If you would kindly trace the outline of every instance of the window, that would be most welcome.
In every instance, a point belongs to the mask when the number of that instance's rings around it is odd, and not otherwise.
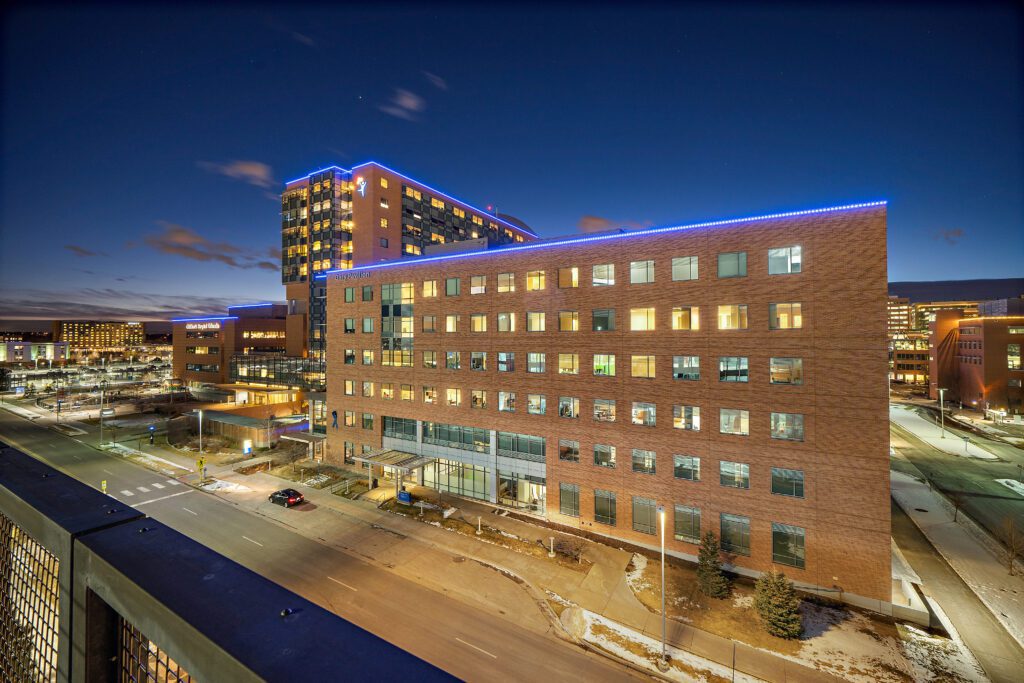
[[[770,362],[770,384],[779,384],[802,385],[802,358],[771,357]]]
[[[610,331],[615,329],[615,314],[614,309],[596,309],[592,311],[592,331]]]
[[[559,311],[559,331],[563,331],[574,332],[578,331],[578,311]]]
[[[654,378],[656,373],[655,364],[655,356],[651,355],[631,355],[631,377]]]
[[[720,411],[720,433],[738,435],[749,435],[749,411],[738,409],[730,409],[722,408]]]
[[[449,407],[461,407],[462,396],[461,389],[457,388],[448,388],[446,392],[446,402]]]
[[[498,372],[514,372],[514,352],[498,352]]]
[[[615,376],[615,354],[593,354],[594,376]]]
[[[361,298],[363,302],[372,301],[373,299],[373,286],[369,285],[362,286]]]
[[[422,293],[423,298],[429,298],[436,297],[438,293],[436,280],[429,280],[423,282]]]
[[[381,177],[380,180],[380,187],[384,189],[388,189],[388,182],[387,178]]]
[[[772,522],[772,546],[773,562],[803,569],[805,565],[805,529],[798,527]]]
[[[699,330],[699,307],[693,306],[685,306],[681,307],[674,307],[672,310],[672,330]]]
[[[355,427],[355,411],[346,410],[344,413],[344,425],[347,427]]]
[[[515,292],[515,284],[514,273],[499,273],[497,277],[497,291],[500,293],[511,292]]]
[[[744,383],[748,382],[748,357],[720,357],[719,362],[719,380],[722,382],[740,382]]]
[[[362,381],[362,397],[374,397],[374,382],[370,381]]]
[[[656,455],[655,451],[639,449],[632,449],[632,471],[647,474],[656,474]]]
[[[392,400],[394,397],[394,387],[393,383],[382,383],[381,388],[381,399]]]
[[[699,508],[685,506],[676,504],[674,507],[674,539],[696,544],[700,543],[701,529],[701,513]]]
[[[436,351],[423,351],[423,367],[430,369],[437,369],[437,360]]]
[[[574,484],[559,483],[559,510],[561,514],[574,517],[580,517],[579,506],[579,486]]]
[[[497,314],[498,328],[498,332],[516,332],[516,316],[514,312],[500,312]]]
[[[768,270],[769,274],[788,274],[801,272],[801,246],[789,246],[791,247],[773,248],[768,250]]]
[[[458,330],[458,325],[460,316],[456,314],[447,314],[445,317],[445,329],[446,333],[456,333]]]
[[[718,278],[743,277],[747,275],[747,256],[746,252],[730,252],[718,254]]]
[[[571,440],[559,439],[559,459],[564,461],[575,462],[579,462],[579,441]]]
[[[771,438],[785,440],[804,441],[804,416],[800,414],[777,413],[773,412],[771,415]]]
[[[529,352],[527,355],[527,373],[544,373],[546,370],[546,354],[542,352]]]
[[[615,268],[614,264],[601,264],[599,265],[594,265],[592,269],[592,286],[611,286],[615,284]]]
[[[541,270],[539,271],[529,271],[526,275],[526,292],[545,290],[545,271]]]
[[[356,361],[356,353],[355,349],[344,349],[344,364],[350,365],[354,365]]]
[[[374,319],[371,317],[363,317],[362,320],[362,332],[368,334],[373,333],[374,329]]]
[[[471,352],[471,362],[470,369],[476,371],[485,371],[487,368],[487,352]]]
[[[400,396],[401,400],[406,401],[412,401],[414,397],[413,396],[413,390],[411,384],[401,384],[400,391]]]
[[[802,327],[801,303],[769,303],[769,325],[770,329],[798,329]]]
[[[630,327],[631,331],[650,331],[655,329],[655,308],[650,307],[646,308],[636,308],[630,309]]]
[[[437,396],[435,387],[431,386],[422,386],[423,397],[424,403],[429,404],[436,404],[437,400]]]
[[[559,416],[565,418],[575,419],[579,417],[579,399],[574,397],[559,397],[558,412]]]
[[[346,287],[344,291],[344,299],[345,303],[353,303],[355,300],[355,287]]]
[[[498,391],[498,410],[501,412],[515,412],[516,395],[515,392],[506,392]]]
[[[614,422],[616,418],[616,401],[608,399],[594,399],[593,416],[596,421],[610,422]]]
[[[486,409],[487,405],[487,392],[484,390],[471,390],[471,408],[476,409]]]
[[[447,351],[445,354],[445,365],[446,369],[457,370],[461,368],[461,352],[457,351]]]
[[[699,381],[700,377],[700,360],[699,356],[673,356],[673,378],[678,380]]]
[[[722,550],[731,553],[748,556],[750,555],[750,522],[748,517],[723,513],[721,513],[721,529],[720,533]]]
[[[771,493],[775,494],[800,498],[804,498],[804,473],[800,470],[793,470],[773,467],[771,470]]]
[[[1017,370],[1021,369],[1021,344],[1017,343],[1015,344],[1007,344],[1007,368],[1011,370]]]
[[[750,489],[749,472],[749,464],[726,461],[720,461],[720,483],[722,486],[742,489]]]
[[[475,333],[487,332],[487,318],[486,314],[471,314],[471,331]]]
[[[687,256],[685,257],[672,258],[672,281],[698,280],[698,256]]]
[[[674,477],[677,479],[700,482],[700,458],[696,456],[692,456],[674,455]]]
[[[594,444],[594,464],[598,466],[613,468],[616,466],[616,447],[611,445]]]
[[[657,529],[657,522],[656,503],[654,500],[638,497],[632,497],[633,513],[633,530],[643,533],[654,535]]]
[[[486,294],[486,276],[480,275],[480,276],[471,276],[471,287],[470,291],[471,295]]]
[[[579,355],[574,353],[558,353],[558,374],[568,374],[575,375],[579,374]]]
[[[527,312],[527,332],[541,332],[545,331],[545,312]]]
[[[616,523],[616,496],[615,492],[596,489],[594,495],[594,504],[595,508],[594,517],[595,521],[599,523],[614,526]]]
[[[747,305],[718,305],[718,330],[724,330],[747,329]]]
[[[1007,330],[1010,335],[1020,334],[1024,335],[1024,327],[1020,326],[1008,326]]]
[[[373,428],[374,418],[373,414],[367,413],[362,413],[362,428],[365,429],[372,430]]]
[[[461,292],[461,283],[460,278],[447,278],[445,281],[445,286],[446,296],[458,296]]]
[[[344,334],[354,334],[356,330],[356,323],[355,318],[344,318]]]
[[[384,208],[388,208],[389,206],[389,202],[387,198],[382,197],[379,202],[381,207]]]
[[[632,424],[636,425],[651,426],[656,426],[656,408],[654,403],[642,402],[633,402],[632,406],[631,417]]]
[[[527,394],[527,412],[530,414],[542,415],[546,413],[546,396],[542,394]]]
[[[558,288],[577,288],[579,285],[579,271],[578,267],[567,267],[565,268],[560,268],[558,272]]]
[[[673,405],[673,428],[691,431],[700,431],[700,407],[696,406],[678,405]]]
[[[436,332],[436,315],[424,315],[422,318],[422,331],[425,333],[432,333]]]
[[[344,387],[344,395],[350,396],[354,396],[355,386],[355,380],[345,380]]]
[[[374,365],[374,350],[362,350],[362,365]]]
[[[645,284],[654,282],[654,260],[645,260],[643,261],[634,261],[630,263],[630,284]]]

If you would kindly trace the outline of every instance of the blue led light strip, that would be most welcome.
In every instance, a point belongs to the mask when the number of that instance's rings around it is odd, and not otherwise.
[[[233,320],[237,320],[238,316],[221,316],[217,317],[210,317],[188,318],[171,319],[171,322],[195,322],[212,321]]]
[[[741,218],[710,221],[685,225],[653,228],[622,233],[519,244],[515,246],[423,258],[404,259],[346,269],[332,269],[313,277],[315,279],[324,279],[332,273],[345,273],[414,265],[423,263],[452,260],[487,255],[502,254],[544,248],[654,235],[695,229],[810,215],[881,206],[886,206],[887,200],[881,200],[847,205],[754,216]]]
[[[263,307],[276,305],[272,302],[261,303],[244,305],[233,305],[226,307],[229,309],[245,308],[254,307]]]
[[[326,171],[331,170],[337,170],[346,173],[352,172],[348,170],[335,165],[333,165],[308,173],[307,175],[285,182],[286,185],[303,180],[309,179],[312,175]]]
[[[499,218],[491,213],[475,207],[471,204],[447,194],[420,181],[410,177],[375,161],[368,161],[363,163],[353,166],[352,173],[358,168],[370,165],[375,165],[408,181],[416,184],[453,202],[461,204],[480,214],[496,221],[514,230],[532,235],[537,236],[532,230],[526,229]]]

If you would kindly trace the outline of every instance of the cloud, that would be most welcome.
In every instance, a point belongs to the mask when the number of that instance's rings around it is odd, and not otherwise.
[[[84,257],[107,256],[107,254],[103,252],[94,251],[78,245],[68,244],[63,247],[69,251],[80,257]]]
[[[263,252],[225,242],[216,242],[201,235],[191,228],[166,221],[158,221],[162,232],[146,235],[143,240],[144,244],[159,252],[201,262],[219,262],[233,268],[248,269],[257,268],[276,271],[280,266],[265,260],[264,254],[272,254],[271,258],[280,258],[280,251],[270,248]]]
[[[651,221],[639,222],[635,221],[617,222],[607,218],[591,215],[584,215],[579,220],[577,226],[578,231],[584,233],[594,233],[620,229],[620,228],[633,229],[638,229],[652,226]]]
[[[279,187],[280,183],[273,178],[271,167],[259,161],[247,160],[235,160],[225,163],[220,163],[205,161],[198,161],[197,166],[209,172],[245,182],[251,185],[265,189],[274,189]]]
[[[310,47],[316,47],[316,41],[312,38],[308,36],[297,31],[291,31],[290,35],[294,40]]]
[[[424,99],[418,95],[410,91],[397,87],[390,103],[377,106],[380,110],[393,116],[410,121],[414,121],[418,120],[417,114],[425,109],[426,103]]]
[[[957,244],[963,237],[965,233],[963,229],[958,228],[954,229],[941,229],[935,232],[932,236],[935,241],[943,240],[948,244],[952,246]]]
[[[437,75],[427,71],[423,71],[423,74],[427,79],[430,83],[439,89],[444,90],[448,90],[448,85],[444,79]]]
[[[130,320],[143,321],[168,320],[172,318],[224,314],[227,306],[266,301],[261,299],[159,294],[109,288],[59,290],[31,289],[4,293],[0,300],[0,319],[28,320],[73,319]]]

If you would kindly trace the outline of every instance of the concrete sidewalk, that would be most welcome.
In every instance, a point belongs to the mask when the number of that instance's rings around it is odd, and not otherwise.
[[[958,515],[958,522],[953,522],[954,512],[951,505],[928,485],[923,474],[918,477],[895,471],[890,473],[892,496],[947,562],[973,591],[1018,643],[1024,646],[1024,576],[1010,576],[1006,566],[996,555],[993,542],[962,513]]]

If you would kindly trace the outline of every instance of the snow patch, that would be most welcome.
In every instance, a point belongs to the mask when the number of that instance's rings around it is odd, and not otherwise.
[[[754,607],[754,596],[738,594],[734,598],[733,603],[735,607],[745,609]]]
[[[211,482],[203,485],[200,487],[204,490],[213,492],[218,491],[237,493],[249,492],[251,489],[243,485],[231,482],[220,480],[214,480]]]
[[[947,428],[943,438],[943,431],[940,426],[924,418],[913,409],[905,406],[890,404],[889,419],[930,445],[948,454],[963,457],[971,457],[980,459],[995,460],[997,456],[970,441],[965,441],[958,433]]]
[[[632,557],[631,562],[633,569],[625,574],[628,586],[635,592],[653,589],[651,585],[644,577],[644,573],[648,562],[646,557],[635,552]]]
[[[1019,495],[1024,496],[1024,484],[1016,480],[1008,479],[996,479],[995,481],[1009,488]]]

